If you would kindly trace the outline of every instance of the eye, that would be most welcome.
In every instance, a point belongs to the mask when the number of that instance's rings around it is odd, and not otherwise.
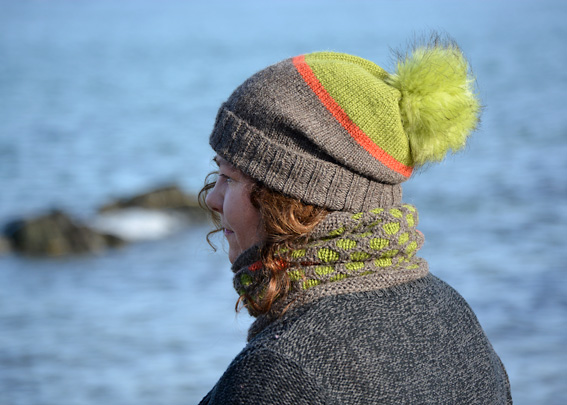
[[[225,182],[230,183],[234,180],[233,179],[227,175],[222,173],[220,173],[219,176],[219,178],[222,178]]]

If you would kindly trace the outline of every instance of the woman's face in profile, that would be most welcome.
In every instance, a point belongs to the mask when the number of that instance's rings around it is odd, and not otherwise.
[[[252,204],[250,198],[250,191],[254,182],[219,155],[213,158],[218,165],[218,178],[213,189],[207,194],[206,203],[209,208],[220,215],[222,229],[229,245],[228,257],[231,263],[245,250],[260,242],[263,236],[260,212]]]

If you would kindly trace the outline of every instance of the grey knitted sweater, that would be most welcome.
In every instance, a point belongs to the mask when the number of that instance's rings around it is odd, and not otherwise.
[[[201,404],[512,404],[510,386],[505,370],[469,306],[457,292],[441,280],[429,274],[423,278],[382,290],[328,296],[293,309],[256,335],[233,361],[219,381],[203,400]]]

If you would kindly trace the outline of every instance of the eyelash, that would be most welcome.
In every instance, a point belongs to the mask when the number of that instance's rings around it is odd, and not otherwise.
[[[233,181],[233,179],[225,174],[219,174],[219,178],[220,177],[224,178],[225,181],[229,183]]]

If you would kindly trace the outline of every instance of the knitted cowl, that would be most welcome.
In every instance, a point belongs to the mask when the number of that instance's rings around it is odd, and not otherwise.
[[[424,242],[423,234],[416,229],[418,222],[417,210],[412,205],[405,204],[388,208],[376,208],[368,211],[355,213],[341,212],[332,212],[313,230],[306,245],[281,254],[291,283],[288,293],[278,298],[268,313],[259,315],[250,329],[248,338],[250,339],[290,308],[304,304],[325,296],[383,289],[411,281],[425,276],[428,272],[428,262],[414,255]],[[259,259],[260,247],[254,246],[241,254],[233,264],[234,286],[239,295],[247,295],[254,298],[260,297],[268,282],[268,276]]]

